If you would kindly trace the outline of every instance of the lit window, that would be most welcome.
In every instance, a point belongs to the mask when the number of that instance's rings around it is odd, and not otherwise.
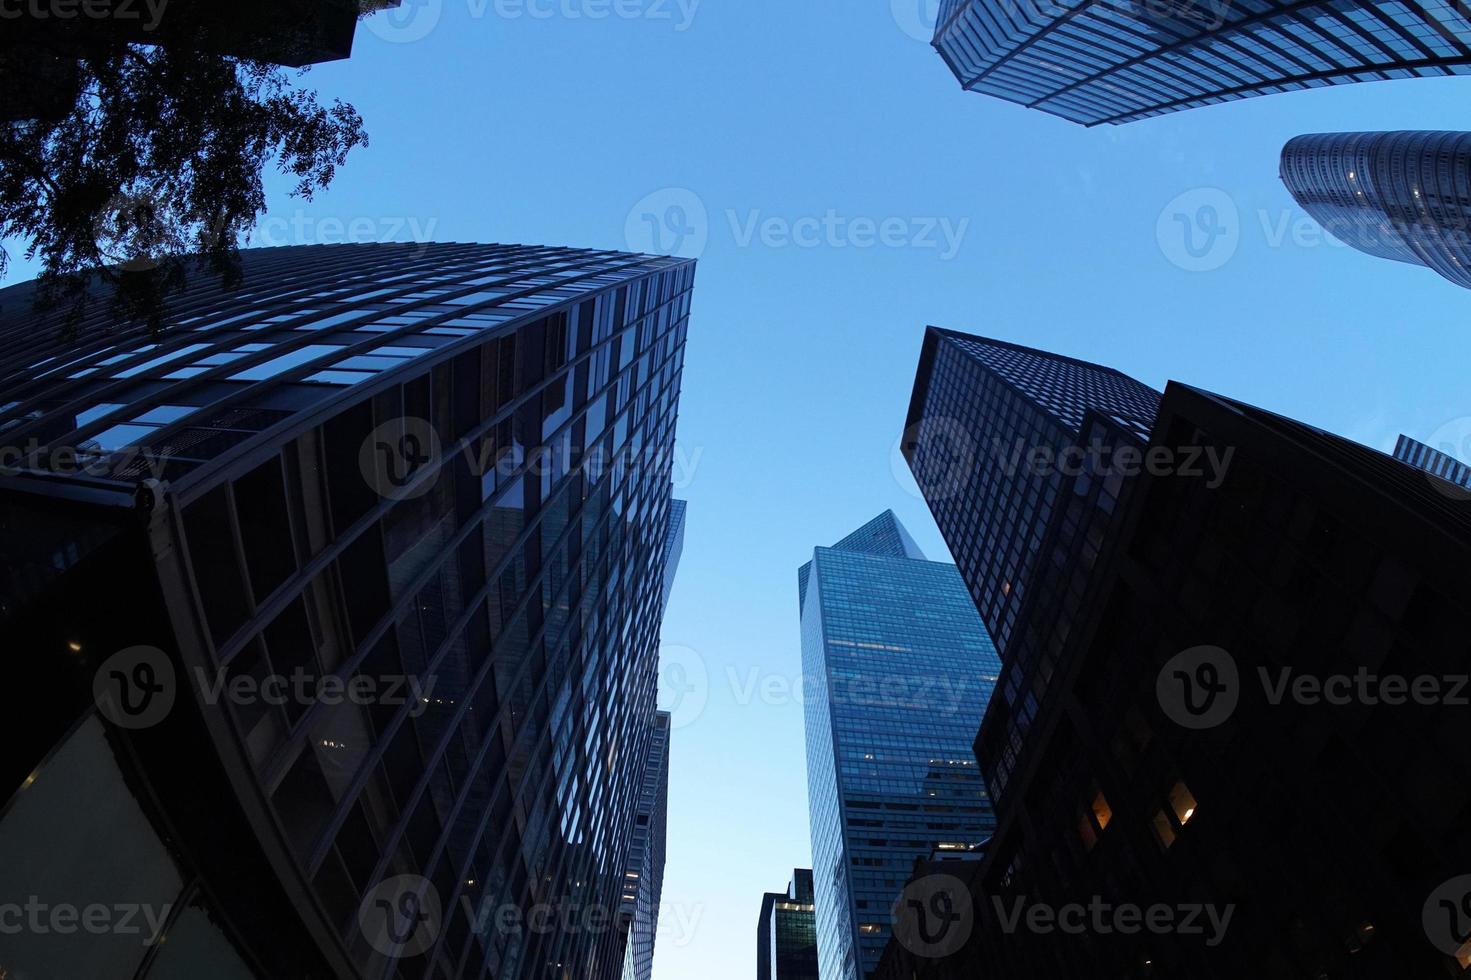
[[[1092,813],[1100,830],[1106,829],[1112,818],[1112,811],[1103,793],[1099,791],[1092,804]]]
[[[1197,812],[1197,802],[1183,781],[1175,784],[1170,793],[1169,800],[1176,817],[1182,827],[1188,824]]]

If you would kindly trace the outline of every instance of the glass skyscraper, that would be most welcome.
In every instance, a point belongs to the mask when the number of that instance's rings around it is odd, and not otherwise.
[[[1281,177],[1294,199],[1335,238],[1367,254],[1428,268],[1460,286],[1471,288],[1471,132],[1412,131],[1315,134],[1296,137],[1285,145],[1281,159]]]
[[[925,332],[902,449],[1002,657],[1007,659],[1046,533],[1072,469],[1088,466],[1085,421],[1092,415],[1140,441],[1148,436],[1160,393],[1111,368],[997,340],[931,327]]]
[[[804,673],[810,816],[819,965],[823,980],[861,980],[874,970],[891,933],[891,909],[905,887],[916,859],[928,856],[937,845],[975,846],[991,832],[994,818],[970,747],[1001,663],[954,565],[927,560],[891,511],[887,511],[830,548],[818,547],[798,575]]]
[[[1197,0],[941,0],[934,44],[964,88],[1090,125],[1125,123],[1161,114],[1253,96],[1355,82],[1471,73],[1471,16],[1464,5],[1443,0],[1296,0],[1292,2]]]
[[[196,272],[157,334],[116,322],[101,299],[74,333],[31,307],[29,283],[0,292],[0,613],[14,657],[6,688],[31,704],[1,713],[0,902],[137,905],[162,910],[155,944],[120,935],[0,933],[0,971],[19,977],[455,977],[617,979],[626,954],[618,917],[650,759],[660,756],[654,685],[670,523],[671,459],[694,265],[682,260],[585,250],[497,245],[306,246],[245,252],[238,286]]]
[[[786,892],[764,894],[757,934],[757,980],[819,980],[812,870],[796,869]]]
[[[634,835],[625,877],[623,909],[628,933],[622,980],[650,980],[656,942],[667,849],[667,830],[671,715],[660,710],[655,716],[655,735],[648,752],[636,818]]]

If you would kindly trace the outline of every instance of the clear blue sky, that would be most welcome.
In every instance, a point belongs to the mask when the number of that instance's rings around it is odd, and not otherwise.
[[[1248,100],[1095,131],[961,91],[936,54],[908,31],[922,1],[811,0],[701,0],[687,19],[692,0],[404,0],[420,15],[390,41],[362,28],[352,61],[313,69],[307,82],[357,104],[372,135],[327,193],[303,209],[274,181],[271,241],[279,244],[382,236],[647,248],[654,237],[642,214],[685,232],[684,248],[704,243],[691,323],[679,440],[691,468],[688,537],[664,638],[710,679],[703,713],[685,709],[674,739],[668,867],[655,980],[750,980],[759,899],[809,860],[802,711],[795,698],[742,695],[749,677],[791,679],[800,674],[795,571],[816,544],[828,544],[892,506],[932,557],[946,555],[927,512],[896,475],[893,448],[903,426],[923,325],[935,323],[1106,362],[1158,387],[1171,377],[1223,392],[1385,449],[1400,430],[1425,438],[1470,414],[1471,295],[1428,272],[1299,237],[1313,230],[1276,178],[1281,144],[1302,131],[1467,127],[1471,79],[1408,80]],[[1238,214],[1201,271],[1188,271],[1174,215],[1220,199],[1218,188]],[[864,226],[821,225],[827,216],[889,223],[889,245]],[[966,229],[953,257],[937,226]],[[9,282],[30,277],[34,267],[19,261]]]

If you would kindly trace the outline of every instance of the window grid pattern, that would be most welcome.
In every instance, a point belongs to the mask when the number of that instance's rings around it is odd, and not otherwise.
[[[941,5],[934,45],[965,88],[1090,125],[1125,123],[1176,111],[1248,97],[1352,82],[1471,73],[1471,18],[1465,5],[1454,0],[1240,0],[1230,3],[1176,0],[947,0]]]
[[[1280,176],[1299,204],[1334,237],[1367,254],[1427,267],[1458,285],[1471,289],[1471,134],[1460,132],[1401,132],[1318,134],[1296,137],[1283,148]]]
[[[803,659],[807,684],[807,742],[819,969],[822,977],[859,980],[875,970],[891,933],[891,908],[909,880],[915,859],[929,855],[938,843],[979,843],[994,829],[994,820],[971,746],[1001,665],[955,566],[912,556],[907,533],[888,512],[834,548],[819,548],[801,572]]]
[[[84,439],[121,419],[149,430],[137,443],[178,450],[169,473],[195,612],[220,678],[303,677],[342,684],[407,676],[422,698],[225,706],[315,910],[331,922],[364,978],[544,977],[553,971],[614,980],[625,960],[624,930],[585,928],[589,910],[619,910],[655,729],[655,679],[670,512],[670,468],[694,263],[605,252],[496,246],[342,246],[244,252],[245,284],[235,291],[194,279],[162,336],[88,334],[68,352],[40,358],[15,341],[15,321],[0,331],[12,359],[0,364],[12,384],[5,438]],[[385,958],[357,926],[359,902],[380,881],[403,873],[426,877],[441,897],[446,917],[434,947],[414,958]],[[359,459],[371,433],[422,418],[441,447],[416,473],[431,489],[402,499],[379,496]],[[114,467],[99,478],[34,469],[61,496],[87,484],[128,488],[138,475]],[[503,929],[484,910],[554,908],[545,932]],[[205,419],[232,438],[204,452],[183,436]],[[239,378],[246,364],[274,364],[257,377]],[[313,379],[323,369],[365,376]]]

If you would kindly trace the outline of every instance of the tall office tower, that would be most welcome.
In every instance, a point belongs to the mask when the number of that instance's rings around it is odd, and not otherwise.
[[[796,869],[786,892],[764,894],[757,933],[757,980],[819,980],[812,870]]]
[[[622,980],[649,980],[652,971],[666,857],[669,780],[670,713],[661,711],[655,716],[655,734],[647,756],[632,845],[625,875],[623,910],[628,935]]]
[[[1471,21],[1464,6],[1430,0],[1345,2],[1341,0],[1304,0],[1278,5],[1205,0],[1104,0],[1048,5],[1022,0],[941,0],[934,44],[963,87],[1088,125],[1125,123],[1161,114],[1253,96],[1354,82],[1419,76],[1432,77],[1471,73]]]
[[[1465,637],[1471,629],[1471,516],[1417,472],[1382,453],[1227,398],[1170,383],[1148,449],[1167,464],[1137,472],[1085,590],[1010,785],[996,797],[998,827],[973,884],[968,944],[938,959],[894,944],[885,967],[906,980],[1187,977],[1195,980],[1462,976],[1471,965],[1471,765],[1462,749],[1471,737],[1465,701]],[[1048,928],[1035,909],[1081,908],[1080,928]],[[1218,475],[1190,471],[1185,461],[1211,455],[1230,462]],[[1120,929],[1128,909],[1153,915],[1153,927]]]
[[[617,917],[651,747],[673,440],[694,263],[557,247],[404,244],[247,251],[238,288],[199,273],[176,299],[161,334],[114,324],[103,300],[73,336],[31,310],[28,285],[0,292],[0,444],[0,590],[11,669],[5,688],[25,701],[0,714],[0,904],[135,906],[158,913],[158,943],[120,932],[0,931],[0,970],[21,977],[549,977],[617,978],[625,954]]]
[[[891,511],[887,511],[830,548],[816,547],[813,559],[798,570],[806,706],[806,732],[818,950],[823,980],[862,980],[876,966],[891,930],[891,908],[902,892],[916,858],[928,855],[937,844],[973,845],[991,833],[992,813],[970,746],[1000,664],[954,565],[927,560]]]
[[[1458,285],[1471,288],[1471,132],[1408,131],[1317,134],[1295,137],[1283,147],[1280,176],[1297,202],[1335,238],[1367,254],[1429,268]]]
[[[663,604],[667,607],[675,576],[683,550],[684,544],[687,502],[679,499],[671,499],[669,523],[666,539],[665,575],[663,591]]]
[[[1399,438],[1394,454],[1395,458],[1441,479],[1456,487],[1471,490],[1471,467],[1449,454],[1436,449],[1402,434]]]
[[[1148,435],[1160,394],[1113,369],[996,340],[930,327],[925,334],[902,449],[1004,661],[1008,655],[1047,529],[1059,504],[1059,492],[1072,469],[1088,467],[1093,441],[1084,433],[1095,416],[1139,440]]]

